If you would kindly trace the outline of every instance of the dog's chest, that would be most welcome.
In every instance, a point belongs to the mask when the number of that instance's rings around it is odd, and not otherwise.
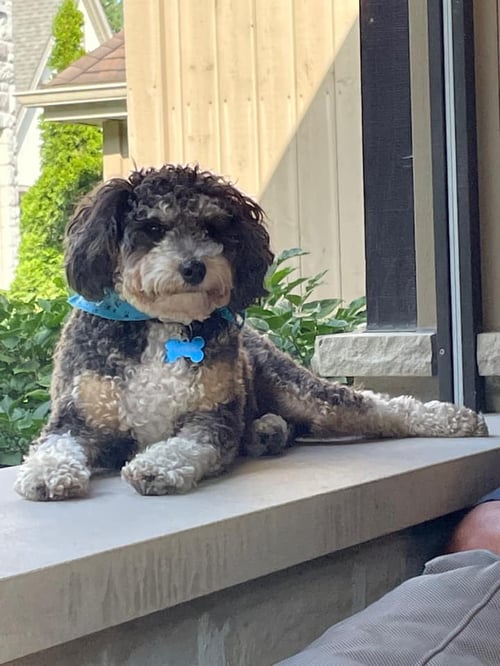
[[[167,438],[173,434],[176,422],[182,415],[196,410],[202,403],[205,391],[203,385],[201,368],[183,358],[171,363],[165,361],[165,343],[167,339],[179,339],[178,328],[153,323],[150,330],[146,347],[142,355],[140,363],[132,365],[126,371],[120,410],[120,422],[131,430],[140,445],[144,446]]]

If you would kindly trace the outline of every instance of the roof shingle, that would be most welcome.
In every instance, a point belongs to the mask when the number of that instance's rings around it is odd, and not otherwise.
[[[13,0],[13,16],[14,62],[15,85],[18,92],[30,90],[38,83],[35,78],[41,62],[51,40],[53,20],[59,8],[61,0]]]
[[[60,73],[43,87],[89,85],[111,83],[126,83],[124,35],[123,31],[116,34],[92,52],[86,54]]]

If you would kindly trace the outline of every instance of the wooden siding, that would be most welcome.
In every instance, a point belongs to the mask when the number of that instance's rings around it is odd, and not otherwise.
[[[364,258],[358,0],[147,0],[126,0],[125,9],[130,157],[140,165],[158,165],[164,162],[193,163],[226,175],[248,193],[258,198],[267,212],[275,251],[298,245],[311,253],[300,262],[305,275],[328,269],[327,284],[321,293],[351,299],[364,293]]]
[[[500,237],[500,190],[499,186],[500,160],[500,65],[499,61],[500,47],[500,0],[483,0],[474,4],[476,68],[478,160],[481,236],[483,311],[483,325],[485,331],[500,331],[500,263],[499,259]]]
[[[115,177],[126,177],[133,166],[128,154],[127,122],[118,120],[112,120],[103,122],[103,176],[104,180]]]

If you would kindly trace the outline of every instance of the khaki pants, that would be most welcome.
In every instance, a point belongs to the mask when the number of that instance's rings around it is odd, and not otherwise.
[[[500,557],[486,550],[473,550],[439,557],[428,562],[422,575],[407,581],[361,612],[335,625],[299,654],[280,662],[279,666],[483,666],[500,666]]]

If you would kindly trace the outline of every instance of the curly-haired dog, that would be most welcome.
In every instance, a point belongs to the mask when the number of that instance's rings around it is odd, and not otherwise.
[[[122,475],[140,494],[158,495],[188,491],[201,480],[224,472],[239,454],[259,455],[280,453],[299,431],[314,434],[362,434],[380,437],[486,435],[484,419],[472,411],[436,401],[424,404],[410,397],[390,398],[322,381],[278,351],[268,340],[241,324],[240,312],[264,294],[263,278],[273,259],[260,207],[221,178],[195,168],[168,165],[158,169],[134,172],[128,180],[115,179],[105,184],[80,206],[67,230],[66,268],[69,284],[78,294],[72,299],[75,307],[66,325],[56,353],[52,392],[53,406],[50,420],[22,466],[15,487],[20,494],[31,500],[54,500],[85,495],[93,467],[122,467]]]

